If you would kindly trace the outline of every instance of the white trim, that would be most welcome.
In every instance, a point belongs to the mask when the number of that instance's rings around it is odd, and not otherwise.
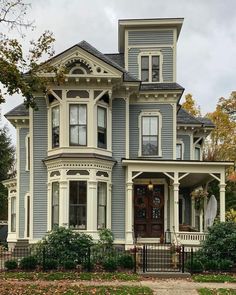
[[[77,66],[72,67],[70,71],[69,70],[69,75],[78,75],[78,74],[73,74],[73,71],[78,69],[83,70],[81,71],[85,74],[88,74],[84,68],[80,66],[76,65]],[[79,74],[79,76],[80,75],[82,74]]]
[[[181,198],[182,202],[182,223],[180,224],[184,224],[185,222],[185,207],[186,209],[185,199],[182,194],[179,194],[179,201]]]
[[[181,145],[181,159],[177,159],[177,147],[176,150],[176,159],[179,160],[183,160],[184,158],[184,141],[183,143],[182,139],[177,139],[176,143],[176,147],[177,145]]]
[[[33,135],[33,121],[34,113],[33,115],[34,110],[31,108],[29,109],[30,121],[30,126],[29,130],[31,142],[30,143],[30,181],[30,191],[29,193],[31,197],[31,201],[30,216],[30,225],[31,223],[30,230],[30,239],[33,239],[33,209],[34,183],[34,173],[33,169],[34,161],[33,148],[34,144]]]
[[[20,133],[20,128],[18,127],[16,128],[17,134],[16,152],[16,159],[17,173],[16,177],[17,181],[16,182],[17,186],[16,191],[16,227],[16,239],[20,238],[19,237],[19,206],[20,182],[20,174],[21,176],[20,169]],[[10,218],[11,220],[11,216],[10,214]],[[11,227],[11,224],[10,225]]]
[[[162,135],[162,115],[160,111],[158,110],[152,111],[154,110],[142,110],[139,115],[138,123],[139,133],[139,145],[138,156],[140,157],[144,156],[145,157],[162,157],[162,147],[161,143]],[[147,116],[151,117],[156,116],[154,117],[158,117],[158,155],[149,155],[151,156],[146,155],[142,155],[142,117],[149,117]]]
[[[25,169],[26,171],[30,171],[29,163],[28,162],[30,161],[28,161],[30,154],[30,150],[28,148],[30,145],[30,142],[29,143],[29,145],[28,144],[28,140],[29,142],[30,141],[30,135],[28,134],[30,133],[28,133],[25,138],[25,142],[26,156],[26,161],[25,166],[26,164]]]
[[[25,222],[24,233],[24,237],[25,239],[29,239],[30,233],[30,229],[32,225],[31,224],[30,219],[29,222],[29,236],[27,236],[27,228],[28,212],[28,204],[27,200],[29,196],[30,200],[30,210],[31,208],[31,198],[29,192],[27,192],[24,197],[24,202],[25,218]]]
[[[163,76],[162,72],[163,64],[163,55],[161,51],[152,50],[152,49],[149,50],[145,49],[145,51],[143,51],[141,50],[137,57],[138,61],[139,73],[139,80],[141,80],[141,69],[142,71],[141,63],[141,59],[143,56],[147,56],[149,59],[149,78],[147,82],[142,81],[142,83],[159,83],[163,82]],[[152,57],[154,56],[158,56],[159,58],[159,81],[155,82],[152,81]]]
[[[129,158],[129,138],[130,134],[129,121],[129,96],[127,97],[125,103],[126,101],[126,158]]]
[[[176,103],[172,104],[171,103],[173,110],[173,158],[175,161],[176,157],[176,148],[177,132],[177,125],[176,127],[177,121],[177,116]]]

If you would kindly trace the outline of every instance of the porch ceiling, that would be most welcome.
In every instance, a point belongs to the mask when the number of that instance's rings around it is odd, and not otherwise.
[[[209,181],[214,180],[214,178],[210,175],[206,173],[190,173],[190,174],[180,180],[180,187],[196,187],[206,183]]]

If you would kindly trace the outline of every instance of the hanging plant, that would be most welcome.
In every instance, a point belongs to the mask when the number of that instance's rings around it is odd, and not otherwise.
[[[202,188],[198,189],[195,189],[195,190],[191,192],[191,196],[194,201],[195,199],[195,208],[196,210],[200,210],[204,208],[204,199],[208,196],[208,192],[203,190]]]

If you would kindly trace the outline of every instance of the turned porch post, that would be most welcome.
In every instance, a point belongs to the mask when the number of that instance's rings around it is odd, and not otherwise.
[[[178,172],[175,172],[174,175],[174,181],[173,185],[174,195],[174,228],[175,232],[179,232],[179,185]]]
[[[126,247],[133,244],[133,188],[132,173],[133,172],[128,169],[127,174],[126,191],[126,195],[125,214],[125,221],[126,219],[125,226],[125,239]]]
[[[220,186],[220,220],[221,222],[225,222],[225,185],[226,187],[225,180],[225,172],[221,173],[219,188]]]

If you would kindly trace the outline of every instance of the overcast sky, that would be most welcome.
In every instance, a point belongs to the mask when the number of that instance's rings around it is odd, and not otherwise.
[[[185,88],[185,94],[192,93],[200,106],[203,114],[213,111],[220,96],[228,97],[232,91],[236,89],[236,0],[147,0],[141,1],[132,0],[31,0],[32,7],[28,12],[28,18],[35,21],[36,29],[32,32],[28,30],[25,42],[26,47],[27,41],[36,38],[45,30],[51,30],[56,37],[55,50],[57,54],[84,39],[104,53],[118,52],[117,36],[118,28],[118,19],[133,18],[184,17],[184,22],[178,42],[177,53],[177,82]],[[1,106],[3,114],[23,101],[20,97],[15,96],[7,98],[7,102]],[[9,128],[15,143],[15,135],[14,128]],[[3,117],[2,124],[7,121]]]

